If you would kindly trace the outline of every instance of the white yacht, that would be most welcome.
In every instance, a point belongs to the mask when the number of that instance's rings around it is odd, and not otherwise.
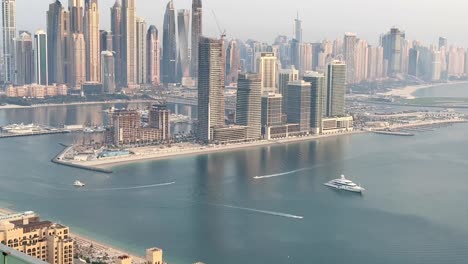
[[[84,187],[85,185],[85,184],[77,180],[77,181],[74,182],[73,186],[78,187]]]
[[[339,190],[343,190],[352,192],[361,193],[366,190],[359,185],[358,185],[347,179],[346,179],[344,175],[341,175],[341,178],[330,181],[324,184],[324,185],[335,188]]]

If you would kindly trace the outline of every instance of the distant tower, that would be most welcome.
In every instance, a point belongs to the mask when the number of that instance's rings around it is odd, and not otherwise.
[[[86,46],[86,71],[87,81],[92,82],[100,82],[101,80],[100,76],[101,72],[100,67],[100,42],[99,19],[99,13],[98,4],[97,0],[85,0],[84,25],[84,31]]]
[[[345,108],[345,103],[346,81],[346,63],[339,61],[333,61],[328,65],[327,76],[327,85],[326,102],[327,106],[326,109],[325,116],[330,117],[337,117],[346,115]]]
[[[299,80],[299,71],[294,68],[296,67],[292,66],[288,69],[283,69],[279,71],[278,78],[278,85],[279,93],[284,97],[282,98],[287,98],[288,88],[288,83],[294,81]],[[283,100],[282,109],[286,111],[287,105],[286,107],[287,103],[286,100]]]
[[[146,48],[147,43],[146,39],[147,33],[147,25],[144,19],[137,17],[136,24],[137,54],[137,84],[145,84],[147,80],[147,55],[146,57],[147,47]]]
[[[189,45],[189,32],[190,18],[190,14],[189,10],[182,9],[178,11],[178,39],[179,43],[178,62],[181,76],[179,76],[181,80],[183,80],[190,77],[190,68]]]
[[[229,85],[238,82],[238,78],[240,70],[240,51],[238,46],[238,42],[235,40],[231,40],[227,48],[226,53],[226,82],[225,80],[226,85]]]
[[[199,40],[203,33],[202,20],[202,0],[192,0],[192,19],[191,42],[191,72],[192,72],[191,76],[195,78],[198,76],[198,59],[199,55],[198,52]]]
[[[343,46],[343,56],[347,66],[347,78],[346,80],[348,84],[353,84],[355,83],[356,61],[356,56],[355,52],[356,52],[357,37],[355,33],[346,33],[344,37]]]
[[[300,43],[304,42],[303,41],[302,36],[302,20],[300,20],[299,15],[300,14],[297,14],[297,18],[295,20],[295,39]]]
[[[34,39],[34,46],[35,54],[34,52],[35,75],[35,83],[42,85],[48,85],[48,75],[49,77],[48,68],[48,54],[47,35],[45,31],[40,30],[35,33]]]
[[[122,7],[119,0],[117,0],[111,9],[111,28],[113,39],[113,46],[115,66],[116,79],[116,83],[120,86],[122,83],[123,78],[122,74]]]
[[[100,31],[100,52],[105,51],[113,51],[113,36],[111,31],[101,30]]]
[[[224,77],[225,73],[224,46],[224,40],[201,37],[200,40],[199,50],[198,97],[198,131],[197,135],[199,140],[208,143],[213,140],[211,130],[215,127],[222,127],[225,125],[224,118],[225,105],[224,100]]]
[[[391,28],[389,32],[382,36],[381,43],[384,49],[384,58],[388,63],[387,75],[391,76],[395,76],[397,74],[402,73],[402,50],[404,45],[405,37],[405,33],[401,31],[397,28]]]
[[[167,5],[164,18],[163,29],[163,43],[162,66],[162,79],[163,83],[177,83],[177,53],[176,30],[175,12],[173,0],[171,0]]]
[[[73,36],[71,49],[72,51],[72,61],[71,65],[72,71],[72,76],[70,82],[71,86],[75,88],[81,88],[81,85],[86,82],[86,45],[85,41],[84,34],[80,33],[74,33]]]
[[[123,84],[127,86],[131,85],[135,85],[137,82],[137,78],[136,47],[137,43],[136,34],[136,15],[135,0],[122,0],[122,34],[121,43],[122,54],[121,59],[122,71],[121,75]]]
[[[104,51],[101,53],[101,57],[102,67],[101,65],[102,72],[101,74],[102,78],[103,92],[109,94],[114,94],[116,89],[115,76],[115,69],[114,67],[115,63],[113,55],[113,53],[109,51]]]
[[[2,0],[2,16],[3,50],[4,68],[5,72],[4,75],[5,79],[5,83],[13,83],[14,79],[14,68],[15,70],[14,61],[14,40],[16,37],[16,0]]]
[[[68,55],[66,47],[68,46],[69,28],[69,13],[63,7],[60,1],[57,0],[50,4],[47,13],[47,21],[48,53],[49,75],[49,83],[64,84],[65,82],[67,71],[66,62]]]
[[[278,126],[283,124],[283,113],[284,111],[282,107],[284,98],[281,94],[270,93],[266,93],[262,95],[262,105],[261,109],[262,113],[262,126],[265,127],[274,126]]]
[[[148,264],[164,264],[163,259],[163,250],[161,249],[155,248],[151,248],[146,250],[146,259]]]
[[[311,83],[311,93],[310,124],[312,131],[312,133],[316,134],[320,134],[322,129],[323,107],[325,100],[326,86],[326,82],[325,75],[321,73],[313,72],[309,72],[304,75],[304,81]]]
[[[308,132],[310,129],[310,116],[311,94],[311,84],[302,80],[298,80],[293,82],[289,83],[288,88],[288,92],[286,100],[287,100],[287,107],[286,111],[287,119],[288,123],[293,124],[298,124],[301,132]]]
[[[146,39],[147,43],[146,45],[147,49],[147,79],[148,77],[147,83],[151,84],[154,86],[160,86],[160,58],[161,60],[160,51],[160,46],[159,33],[157,29],[154,25],[151,25],[148,30]]]
[[[237,98],[236,111],[236,125],[248,126],[247,133],[247,138],[251,140],[257,139],[261,139],[261,77],[257,74],[240,74],[238,82]]]
[[[30,84],[34,82],[34,61],[33,42],[30,34],[26,32],[22,32],[16,40],[16,63],[15,61],[16,69],[16,79],[15,83],[18,85]]]
[[[448,43],[447,38],[443,37],[439,37],[439,50],[441,50],[444,46],[447,50],[448,48]]]
[[[257,60],[257,71],[262,81],[261,85],[261,89],[262,93],[265,92],[276,92],[277,82],[277,58],[273,52],[262,52]]]
[[[70,29],[71,33],[83,33],[83,23],[84,9],[83,0],[69,0],[68,9],[69,7],[70,17]]]

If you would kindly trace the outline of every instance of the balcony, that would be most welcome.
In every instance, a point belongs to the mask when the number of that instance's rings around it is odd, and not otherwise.
[[[2,244],[0,244],[0,264],[47,264],[47,263],[36,258],[29,256],[14,249],[8,247]]]

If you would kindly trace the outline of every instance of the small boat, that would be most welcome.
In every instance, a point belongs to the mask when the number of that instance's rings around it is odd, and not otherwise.
[[[85,185],[85,184],[79,181],[75,181],[73,185],[73,186],[78,187],[84,187]]]
[[[365,191],[366,190],[359,185],[358,185],[347,179],[346,179],[344,175],[341,175],[341,178],[330,181],[324,184],[325,185],[339,190],[343,190],[352,192],[361,193]]]

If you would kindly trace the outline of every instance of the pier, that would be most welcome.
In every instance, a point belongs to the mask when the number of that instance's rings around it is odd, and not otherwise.
[[[394,131],[374,131],[375,134],[389,135],[400,136],[415,136],[415,134],[406,132]]]
[[[56,164],[74,168],[103,173],[105,173],[109,174],[113,172],[112,170],[83,165],[75,164],[74,163],[65,161],[64,157],[68,152],[73,150],[73,145],[66,147],[64,150],[54,157],[51,161],[52,162]],[[63,144],[60,145],[64,146]]]

